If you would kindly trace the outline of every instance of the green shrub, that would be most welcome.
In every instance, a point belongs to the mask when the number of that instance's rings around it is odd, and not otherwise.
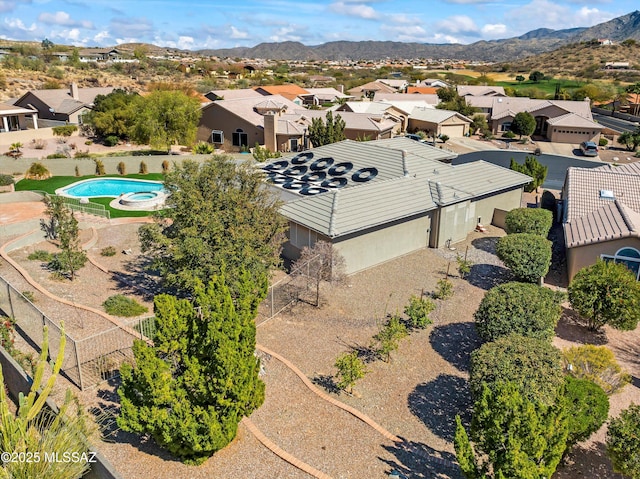
[[[21,294],[32,303],[36,302],[35,301],[35,296],[33,291],[22,291],[22,293]]]
[[[0,186],[7,186],[15,183],[14,182],[13,176],[4,174],[0,174]]]
[[[504,132],[502,135],[503,138],[512,139],[516,137],[515,133],[509,130],[509,131]]]
[[[83,143],[87,146],[93,145],[93,141],[91,140],[87,140]]]
[[[91,154],[88,149],[86,150],[77,150],[74,155],[74,158],[78,159],[85,158],[91,158],[92,155]]]
[[[458,254],[456,258],[459,276],[464,279],[471,271],[471,267],[473,266],[473,262],[463,257]]]
[[[46,156],[46,159],[60,159],[67,158],[67,155],[61,152],[56,152]]]
[[[28,255],[28,259],[31,260],[39,261],[44,262],[49,262],[53,258],[53,254],[48,252],[44,250],[37,250],[32,253]]]
[[[442,279],[437,282],[437,286],[436,290],[432,293],[432,297],[435,299],[445,300],[449,298],[453,295],[453,285],[451,281],[447,279]]]
[[[52,133],[53,131],[54,136],[69,137],[75,132],[79,129],[76,125],[63,125],[61,126],[57,126],[52,128]]]
[[[618,391],[630,382],[631,378],[621,367],[616,360],[612,351],[605,346],[585,345],[568,348],[562,351],[562,358],[564,367],[573,377],[589,380],[598,385],[608,394],[612,394]]]
[[[608,429],[606,442],[607,448],[607,452],[613,464],[614,471],[624,474],[632,479],[636,479],[640,478],[640,433],[640,405],[636,405],[632,403],[628,409],[622,411],[618,417],[611,420]]]
[[[415,328],[424,328],[432,322],[428,316],[435,308],[435,304],[427,298],[412,295],[407,306],[405,308],[404,312],[409,317],[411,326]]]
[[[551,340],[554,335],[554,329],[560,318],[562,310],[560,304],[564,299],[564,294],[556,292],[546,288],[531,284],[511,282],[491,288],[484,296],[477,310],[474,315],[476,328],[481,338],[486,341],[493,341],[501,337],[514,333],[527,337],[547,340]]]
[[[541,195],[540,207],[551,212],[553,217],[555,218],[556,210],[556,196],[552,192],[548,190],[544,190],[542,196]]]
[[[36,162],[31,164],[29,168],[25,173],[25,177],[29,179],[41,180],[49,178],[51,175],[48,169],[41,163]]]
[[[372,347],[376,350],[379,355],[383,357],[386,362],[390,362],[390,356],[391,352],[397,350],[401,339],[408,335],[406,327],[397,316],[392,316],[385,325],[373,338]]]
[[[102,256],[109,257],[113,256],[116,254],[116,250],[115,247],[111,246],[107,246],[107,247],[102,248],[100,253]]]
[[[536,234],[524,233],[517,233],[505,236],[499,239],[497,243],[496,250],[498,256],[512,272],[517,279],[522,281],[534,283],[537,282],[548,273],[551,261],[551,241]]]
[[[600,138],[598,143],[600,147],[603,147],[607,145],[608,143],[608,139],[604,137],[600,137]]]
[[[609,401],[608,397],[602,388],[598,385],[588,380],[575,378],[571,376],[567,376],[565,382],[566,386],[565,393],[569,410],[569,433],[566,444],[570,447],[577,443],[587,439],[604,424],[608,416],[609,408]]]
[[[95,165],[95,175],[97,176],[101,176],[105,175],[105,169],[103,161],[99,159],[94,159]]]
[[[103,306],[107,313],[115,316],[128,317],[138,316],[148,311],[148,308],[140,304],[135,300],[122,295],[113,295],[103,302]]]
[[[47,141],[43,139],[34,139],[33,142],[33,148],[36,149],[41,150],[45,148],[47,144]]]
[[[363,362],[358,356],[357,352],[355,351],[349,353],[344,353],[338,357],[335,363],[338,378],[337,387],[350,393],[356,381],[364,377],[367,371]]]
[[[148,172],[148,170],[147,165],[145,161],[141,161],[140,164],[139,170],[139,174],[147,174]]]
[[[164,160],[162,163],[162,173],[165,174],[169,173],[170,169],[170,164],[168,160]]]
[[[87,257],[83,251],[72,251],[70,255],[60,253],[54,254],[51,260],[48,264],[48,268],[63,275],[63,276],[71,270],[76,271],[83,267],[87,261]]]
[[[110,147],[116,146],[119,142],[119,138],[117,136],[111,135],[106,137],[105,137],[103,141],[104,145]]]
[[[125,163],[121,161],[122,162],[119,162],[117,166],[117,170],[120,175],[125,175],[126,173],[126,167]]]
[[[470,388],[474,399],[479,398],[484,383],[492,390],[496,383],[512,382],[518,385],[522,396],[531,401],[538,401],[546,405],[551,405],[556,401],[564,383],[564,375],[562,369],[560,351],[545,340],[524,337],[515,333],[484,344],[478,349],[472,352],[470,370]]]
[[[213,153],[215,149],[213,145],[209,143],[202,141],[200,141],[193,147],[192,152],[195,154],[209,154]]]
[[[546,238],[552,226],[553,216],[547,209],[537,208],[516,208],[507,213],[505,219],[505,229],[508,234],[521,233],[528,233],[540,235]]]

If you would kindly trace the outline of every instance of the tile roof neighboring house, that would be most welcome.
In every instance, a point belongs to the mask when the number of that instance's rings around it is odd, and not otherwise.
[[[211,101],[223,100],[227,100],[243,98],[256,98],[265,96],[250,87],[246,89],[230,89],[212,90],[204,95]]]
[[[491,116],[492,120],[513,116],[519,112],[527,111],[536,116],[536,113],[548,108],[550,113],[555,110],[555,114],[549,114],[550,117],[555,117],[563,115],[567,113],[574,113],[587,119],[592,120],[590,101],[547,100],[534,99],[519,97],[494,97]]]
[[[405,101],[414,102],[418,100],[423,101],[434,106],[440,103],[440,99],[438,98],[437,94],[419,94],[385,93],[376,93],[374,97],[374,101],[387,101],[398,102]]]
[[[101,87],[79,88],[74,84],[67,90],[63,89],[31,90],[16,100],[14,105],[38,110],[39,118],[52,118],[63,119],[75,113],[84,108],[91,108],[95,99],[99,95],[107,95],[113,92],[114,87]]]
[[[437,94],[438,87],[424,86],[425,87],[413,86],[408,86],[407,89],[406,94]]]
[[[377,133],[391,130],[397,126],[397,122],[389,118],[382,114],[366,113],[357,113],[345,111],[335,113],[341,116],[345,123],[345,129],[355,130],[372,131]],[[317,118],[325,120],[327,112],[320,110],[305,110],[297,109],[295,113],[301,116],[310,119]]]
[[[505,92],[504,87],[498,86],[469,85],[468,85],[457,85],[457,91],[460,96],[506,96]]]
[[[430,78],[432,79],[426,79],[416,83],[416,86],[419,87],[425,86],[426,87],[432,86],[435,87],[449,87],[450,85],[446,82],[440,79],[436,79]]]
[[[37,111],[32,109],[19,107],[11,104],[5,103],[0,103],[0,116],[5,116],[21,114],[29,114],[37,113]]]
[[[490,110],[492,109],[495,97],[489,96],[472,96],[470,95],[465,97],[465,102],[466,100],[467,105],[485,110]]]
[[[398,90],[384,83],[377,81],[373,81],[347,90],[347,93],[354,95],[355,94],[372,93],[376,93],[380,92],[385,93],[394,93]]]
[[[549,125],[560,127],[589,128],[594,129],[601,130],[605,128],[604,126],[589,119],[579,115],[575,113],[568,113],[559,117],[547,119]]]
[[[408,81],[407,80],[399,79],[379,79],[375,81],[377,81],[385,84],[395,89],[396,91],[405,89],[408,85]]]
[[[640,232],[640,165],[630,164],[618,168],[610,165],[596,168],[568,168],[565,181],[564,194],[566,200],[564,224],[566,246],[570,248],[630,236],[638,236]],[[604,196],[603,191],[607,192]]]
[[[264,126],[263,114],[258,111],[276,110],[281,111],[291,112],[300,107],[288,99],[279,95],[275,95],[267,98],[261,95],[256,97],[248,97],[211,102],[203,107],[203,111],[214,106],[226,110],[256,126]]]
[[[435,123],[441,123],[453,117],[455,117],[463,121],[467,121],[470,123],[472,120],[465,116],[455,111],[445,110],[433,108],[415,107],[411,112],[410,116],[412,119]]]
[[[259,93],[263,95],[279,95],[284,97],[292,101],[297,98],[301,98],[311,95],[308,91],[294,84],[287,84],[283,85],[273,85],[256,87],[255,90]]]
[[[338,99],[345,99],[352,98],[352,95],[347,95],[341,92],[334,88],[307,88],[306,90],[311,94],[315,96],[321,103],[328,102],[332,102]]]

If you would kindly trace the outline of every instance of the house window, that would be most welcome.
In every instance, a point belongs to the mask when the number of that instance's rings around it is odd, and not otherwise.
[[[501,124],[500,131],[504,132],[509,131],[510,131],[512,122],[505,122]]]
[[[605,261],[613,261],[616,263],[623,263],[631,271],[636,275],[636,279],[640,280],[640,253],[637,249],[629,247],[624,247],[617,251],[615,255],[601,255],[601,258]]]
[[[248,135],[241,129],[237,129],[232,135],[232,145],[241,147],[242,146],[248,146]]]
[[[223,144],[224,142],[224,135],[222,130],[213,130],[211,133],[211,143],[218,144]]]
[[[299,147],[298,139],[294,138],[293,137],[290,141],[290,151],[295,152],[297,152]]]

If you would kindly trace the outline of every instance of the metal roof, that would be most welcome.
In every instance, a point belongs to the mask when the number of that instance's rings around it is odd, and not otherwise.
[[[426,181],[420,178],[404,177],[337,190],[287,203],[280,210],[283,215],[296,223],[301,224],[315,231],[332,238],[345,235],[430,211],[438,207],[432,198]]]

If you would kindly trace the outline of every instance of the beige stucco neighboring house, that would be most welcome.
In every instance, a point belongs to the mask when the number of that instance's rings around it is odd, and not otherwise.
[[[579,270],[593,264],[600,259],[624,263],[638,276],[640,272],[640,164],[633,163],[617,166],[608,165],[594,168],[568,168],[562,194],[563,198],[563,215],[568,277],[570,281]]]
[[[62,89],[33,90],[26,93],[16,101],[13,105],[26,109],[37,111],[39,120],[53,120],[57,122],[75,124],[81,124],[83,115],[91,109],[95,100],[98,95],[107,95],[113,91],[114,87],[102,87],[80,88],[73,82],[68,90]]]
[[[491,97],[498,96],[505,97],[507,96],[505,92],[504,87],[498,86],[469,85],[459,85],[455,88],[457,88],[458,95],[462,97],[471,96],[486,96]]]
[[[409,117],[408,126],[407,130],[412,132],[418,130],[430,133],[436,136],[446,135],[450,138],[458,138],[468,135],[472,120],[465,116],[457,112],[432,108],[425,108],[415,107],[412,111]]]
[[[556,100],[544,100],[519,97],[494,97],[488,121],[494,134],[500,134],[510,129],[512,121],[519,112],[528,112],[536,119],[536,127],[533,134],[555,142],[579,144],[583,141],[591,141],[598,142],[603,126],[593,121],[589,99],[582,101]]]
[[[528,176],[482,161],[455,166],[448,164],[456,154],[405,138],[393,138],[378,141],[360,142],[347,140],[291,155],[287,155],[262,165],[269,183],[285,202],[280,211],[289,222],[288,238],[283,253],[286,258],[295,260],[304,246],[311,247],[317,240],[330,241],[345,259],[347,273],[351,274],[423,248],[451,245],[463,240],[481,223],[490,224],[497,210],[506,211],[521,206],[523,186],[531,180]]]
[[[358,98],[367,98],[372,99],[376,94],[381,93],[397,93],[397,89],[382,82],[377,80],[347,90],[347,93],[352,96]]]
[[[374,95],[373,101],[381,101],[400,102],[407,101],[411,102],[422,101],[434,106],[438,105],[440,101],[439,97],[435,94],[402,93],[391,93],[379,92]]]

